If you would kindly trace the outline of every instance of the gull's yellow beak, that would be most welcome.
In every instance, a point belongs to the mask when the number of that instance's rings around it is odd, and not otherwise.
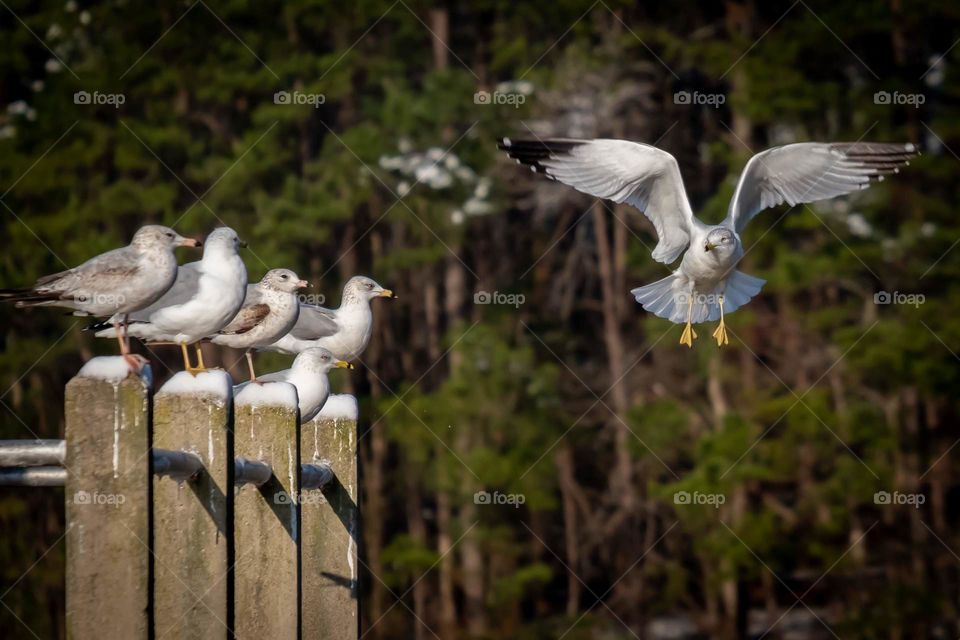
[[[297,284],[298,289],[299,288],[309,288],[313,286],[308,282],[304,280],[299,280]]]
[[[351,369],[351,370],[355,368],[353,364],[350,363],[343,360],[337,360],[335,363],[335,367],[338,368]]]
[[[380,297],[391,298],[397,298],[397,297],[393,292],[392,290],[388,289],[384,289],[379,292],[378,296]]]
[[[708,252],[716,248],[716,245],[713,244],[709,242],[705,244],[705,251]]]
[[[179,246],[188,247],[192,247],[196,248],[198,247],[202,247],[202,242],[196,239],[184,237],[180,241]]]

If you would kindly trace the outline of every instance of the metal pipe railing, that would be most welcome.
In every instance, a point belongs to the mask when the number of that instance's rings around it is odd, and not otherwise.
[[[152,452],[153,471],[155,475],[169,477],[179,482],[186,481],[196,477],[203,468],[203,461],[197,454],[186,451],[178,451],[154,448]]]
[[[67,469],[57,466],[33,466],[31,467],[10,467],[0,468],[0,486],[58,487],[65,485],[67,477]]]
[[[26,467],[49,466],[62,466],[65,460],[66,452],[65,440],[61,439],[53,440],[0,440],[0,467]]]
[[[334,473],[329,463],[323,462],[303,464],[301,464],[301,490],[306,490],[319,489],[334,479]]]
[[[267,482],[273,475],[272,469],[270,465],[260,461],[240,457],[235,459],[234,476],[234,484],[238,485],[247,484],[252,484],[256,486],[260,486]]]

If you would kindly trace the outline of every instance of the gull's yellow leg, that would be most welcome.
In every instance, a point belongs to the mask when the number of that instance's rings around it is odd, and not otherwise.
[[[720,323],[716,330],[712,334],[717,341],[718,347],[722,346],[729,343],[726,329],[725,327],[724,312],[723,308],[724,300],[722,294],[719,301],[721,318],[720,319]]]
[[[691,291],[688,307],[688,320],[680,339],[680,343],[692,348],[693,340],[697,338],[697,334],[692,327],[692,310],[694,297]]]
[[[184,370],[193,373],[194,370],[190,363],[189,356],[186,343],[181,342],[180,344],[182,355],[184,362]]]
[[[202,351],[201,346],[199,342],[194,344],[196,353],[197,361],[197,366],[194,371],[194,373],[202,372],[207,370],[204,364]]]

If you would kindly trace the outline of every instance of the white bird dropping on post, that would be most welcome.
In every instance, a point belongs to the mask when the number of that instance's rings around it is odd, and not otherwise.
[[[297,322],[287,335],[263,349],[294,355],[312,347],[321,347],[327,349],[337,358],[348,361],[356,360],[364,351],[371,337],[373,319],[370,301],[378,297],[395,298],[393,291],[384,288],[370,278],[363,276],[354,276],[344,286],[341,304],[338,309],[330,309],[314,305],[302,304]]]
[[[686,326],[679,342],[691,347],[697,335],[691,324],[720,319],[720,323],[713,335],[719,346],[729,343],[723,316],[745,304],[760,291],[765,281],[735,270],[744,254],[740,234],[757,212],[782,204],[810,203],[861,190],[906,165],[918,152],[914,144],[854,143],[799,143],[769,149],[753,156],[742,173],[725,220],[719,225],[706,225],[695,217],[691,209],[676,160],[669,153],[648,145],[623,140],[595,139],[512,140],[504,137],[498,148],[535,171],[594,197],[630,204],[644,213],[654,225],[659,240],[651,256],[666,265],[683,256],[680,266],[671,276],[631,291],[638,303],[655,315]]]

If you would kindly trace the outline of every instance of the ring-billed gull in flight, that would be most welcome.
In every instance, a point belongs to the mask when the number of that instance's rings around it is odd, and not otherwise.
[[[180,266],[174,285],[158,300],[148,307],[130,315],[127,331],[131,335],[149,342],[171,342],[180,345],[185,369],[194,374],[206,370],[198,341],[215,333],[228,324],[237,314],[245,298],[247,282],[246,268],[237,250],[243,245],[233,229],[222,227],[213,231],[205,240],[202,260]],[[98,337],[113,337],[114,331],[102,324],[92,327]],[[191,366],[187,349],[188,344],[196,344],[197,367]]]
[[[318,414],[331,392],[327,373],[334,368],[354,369],[352,365],[343,360],[338,359],[329,350],[319,347],[312,347],[304,350],[297,355],[291,368],[262,376],[256,381],[261,382],[287,382],[296,386],[301,423],[309,422]],[[240,388],[249,383],[244,383]]]
[[[138,356],[130,354],[129,345],[122,327],[126,315],[152,305],[174,285],[178,270],[174,249],[180,246],[201,246],[196,239],[182,237],[167,226],[147,225],[138,230],[129,245],[99,255],[74,268],[40,278],[32,288],[18,290],[12,289],[0,290],[0,300],[15,302],[17,307],[50,306],[63,307],[74,310],[74,315],[99,317],[112,316],[121,352],[128,363],[138,369],[143,363]]]
[[[340,308],[330,309],[316,305],[301,304],[299,317],[293,329],[281,339],[262,350],[293,354],[297,354],[310,347],[323,347],[332,352],[337,358],[348,361],[357,359],[365,349],[371,337],[373,319],[370,301],[377,297],[396,298],[392,291],[384,288],[370,278],[363,276],[354,276],[344,285]]]
[[[645,309],[676,324],[686,323],[680,342],[690,347],[697,336],[691,324],[720,319],[720,323],[713,335],[719,345],[729,343],[723,317],[746,303],[760,291],[765,281],[735,270],[744,253],[740,233],[758,212],[777,205],[815,202],[867,188],[872,180],[882,180],[884,175],[896,172],[918,153],[914,144],[854,143],[798,143],[769,149],[753,156],[742,172],[725,220],[718,225],[706,225],[693,215],[676,161],[671,154],[649,145],[622,140],[594,139],[511,140],[505,137],[498,146],[520,163],[591,196],[629,204],[642,211],[653,223],[659,240],[651,257],[668,265],[683,255],[680,265],[670,276],[630,292]]]
[[[219,345],[246,350],[246,357],[251,381],[257,380],[253,364],[252,349],[269,345],[287,333],[297,321],[300,306],[296,293],[298,289],[309,286],[307,282],[299,278],[293,271],[286,269],[272,269],[258,283],[248,285],[244,302],[239,311],[232,321],[210,337],[210,341]]]

